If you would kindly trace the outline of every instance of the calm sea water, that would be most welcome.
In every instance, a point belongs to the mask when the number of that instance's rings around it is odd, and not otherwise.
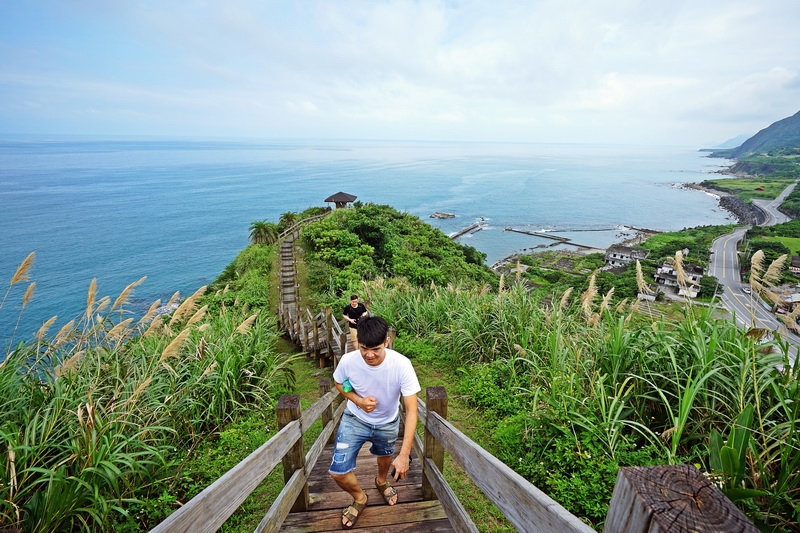
[[[699,181],[728,162],[706,158],[692,148],[583,145],[344,141],[208,141],[0,137],[0,278],[5,285],[28,252],[37,252],[31,278],[37,285],[35,296],[22,315],[16,338],[30,336],[48,317],[59,315],[55,329],[82,312],[91,278],[98,279],[99,293],[114,298],[128,284],[146,275],[148,279],[135,290],[135,309],[145,309],[155,298],[168,299],[176,290],[186,295],[214,279],[247,243],[249,223],[264,219],[276,221],[283,212],[324,205],[324,198],[340,190],[357,196],[360,201],[387,204],[420,217],[450,234],[481,220],[483,229],[459,239],[486,253],[490,264],[516,251],[550,243],[545,239],[503,230],[508,227],[530,231],[547,230],[580,244],[605,247],[626,237],[625,225],[665,231],[733,221],[712,196],[674,186],[678,183]],[[20,317],[18,306],[26,284],[15,286],[0,312],[0,335],[6,342]],[[443,220],[428,218],[436,210],[455,214],[456,218]]]

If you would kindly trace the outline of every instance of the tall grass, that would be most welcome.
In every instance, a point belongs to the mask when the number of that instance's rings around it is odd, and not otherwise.
[[[275,350],[276,331],[274,319],[248,310],[247,306],[231,305],[211,316],[202,301],[204,288],[184,300],[170,316],[156,316],[157,301],[141,320],[134,320],[125,305],[143,278],[125,288],[115,299],[97,295],[97,283],[92,281],[87,292],[85,312],[55,329],[56,319],[49,320],[32,339],[7,348],[0,371],[0,528],[16,528],[26,531],[108,531],[125,518],[132,504],[169,488],[169,480],[176,476],[198,442],[250,409],[269,409],[275,402],[272,391],[294,379],[288,367],[289,358]],[[13,276],[11,286],[26,281],[34,256],[29,256]],[[9,290],[0,305],[1,312],[8,303]],[[141,523],[135,529],[148,529],[155,524]]]
[[[494,411],[499,418],[495,453],[562,503],[601,526],[618,467],[625,464],[688,463],[700,465],[729,492],[756,522],[768,527],[799,528],[800,518],[795,511],[800,503],[800,441],[797,430],[800,366],[790,362],[788,346],[779,340],[766,339],[760,331],[742,331],[731,321],[720,319],[713,307],[695,307],[687,300],[681,320],[652,319],[637,312],[637,305],[614,301],[613,294],[599,296],[591,280],[585,293],[537,295],[517,282],[503,283],[499,292],[436,287],[425,290],[381,284],[368,284],[372,310],[392,319],[400,335],[424,336],[432,351],[457,368],[465,368],[463,389],[478,405]],[[743,474],[733,480],[711,457],[710,437],[714,431],[723,436],[737,429],[737,419],[750,408],[753,412],[751,434],[742,455]],[[765,269],[756,278],[760,291],[775,279],[776,268]]]

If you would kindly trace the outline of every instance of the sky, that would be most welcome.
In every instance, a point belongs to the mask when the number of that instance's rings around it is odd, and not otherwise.
[[[800,109],[800,0],[444,0],[274,0],[177,1],[169,0],[0,0],[0,134],[32,134],[294,139],[307,138],[640,144],[658,144],[709,147],[741,135],[749,136]]]

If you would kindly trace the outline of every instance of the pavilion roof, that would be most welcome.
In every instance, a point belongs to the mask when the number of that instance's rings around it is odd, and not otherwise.
[[[346,193],[340,191],[330,196],[323,201],[328,202],[337,202],[335,203],[350,202],[356,200],[357,196]]]

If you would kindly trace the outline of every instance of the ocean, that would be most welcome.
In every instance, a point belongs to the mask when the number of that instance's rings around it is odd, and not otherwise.
[[[0,339],[27,339],[48,318],[58,315],[54,330],[83,312],[90,281],[96,277],[100,294],[115,298],[125,286],[147,275],[146,281],[136,289],[132,303],[134,312],[143,312],[156,298],[165,301],[177,290],[186,296],[214,279],[248,242],[248,226],[255,220],[277,221],[282,213],[325,204],[324,199],[340,190],[357,196],[359,201],[386,204],[415,215],[450,235],[478,222],[479,230],[466,233],[458,240],[486,253],[489,265],[515,252],[551,243],[548,239],[508,230],[547,232],[586,246],[606,247],[631,235],[630,227],[663,231],[736,222],[710,195],[678,186],[682,183],[700,181],[731,162],[707,158],[695,148],[592,145],[319,140],[206,140],[0,136],[0,279],[5,286],[22,260],[32,251],[37,255],[29,280],[36,283],[35,295],[20,315],[19,305],[27,283],[13,286],[0,311]],[[456,215],[447,219],[429,218],[436,211]]]

